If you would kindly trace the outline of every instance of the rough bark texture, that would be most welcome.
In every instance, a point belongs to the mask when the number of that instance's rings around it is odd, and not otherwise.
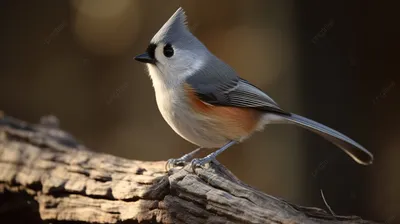
[[[134,161],[90,151],[65,132],[59,129],[57,120],[53,117],[46,117],[37,125],[30,124],[0,114],[0,217],[1,223],[188,223],[280,223],[373,223],[354,216],[353,217],[333,216],[321,209],[301,207],[262,193],[241,182],[220,164],[212,164],[206,169],[197,168],[195,175],[189,167],[175,168],[168,173],[164,171],[165,161],[155,162]]]

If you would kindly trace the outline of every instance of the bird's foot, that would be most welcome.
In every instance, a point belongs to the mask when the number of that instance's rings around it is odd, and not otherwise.
[[[184,166],[188,161],[184,158],[181,157],[181,158],[176,159],[172,158],[167,161],[165,166],[165,170],[168,172],[171,169],[177,166]]]
[[[184,155],[181,157],[177,159],[170,159],[166,162],[165,169],[167,172],[172,168],[176,167],[177,166],[183,166],[185,165],[194,158],[194,154],[195,155],[203,148],[198,148],[193,151],[189,153]]]
[[[204,167],[204,165],[212,161],[216,161],[216,158],[217,156],[228,148],[236,143],[236,141],[230,141],[222,147],[216,151],[210,154],[203,158],[199,159],[193,159],[191,162],[191,167],[193,172],[195,172],[195,169],[198,167]]]
[[[198,168],[204,168],[204,167],[207,163],[211,163],[210,162],[215,160],[216,159],[215,156],[209,155],[203,158],[198,159],[198,158],[192,160],[191,163],[191,167],[193,172],[195,172],[195,169]]]

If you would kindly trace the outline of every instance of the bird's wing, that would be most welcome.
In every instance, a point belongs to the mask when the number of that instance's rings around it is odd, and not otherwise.
[[[210,74],[210,72],[201,71],[194,75],[187,78],[187,83],[192,87],[196,94],[202,101],[212,105],[217,105],[239,107],[246,107],[274,113],[289,115],[289,114],[281,109],[275,101],[262,91],[247,81],[237,76],[233,71],[229,70],[218,74]]]

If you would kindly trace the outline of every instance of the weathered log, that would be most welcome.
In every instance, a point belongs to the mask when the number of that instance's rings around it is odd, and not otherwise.
[[[310,208],[294,205],[284,200],[267,195],[241,182],[224,167],[216,162],[205,168],[198,168],[194,174],[189,166],[175,168],[165,173],[165,161],[155,162],[148,162],[129,160],[91,151],[79,143],[69,134],[59,129],[57,120],[53,117],[46,117],[38,125],[31,124],[0,114],[0,220],[7,220],[3,223],[77,223],[204,223],[363,223],[375,223],[356,217],[334,216],[319,208]]]

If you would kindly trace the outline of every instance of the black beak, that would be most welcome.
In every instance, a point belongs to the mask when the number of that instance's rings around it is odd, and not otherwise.
[[[145,63],[155,64],[156,60],[150,57],[148,53],[147,52],[136,56],[134,59],[140,62]]]

